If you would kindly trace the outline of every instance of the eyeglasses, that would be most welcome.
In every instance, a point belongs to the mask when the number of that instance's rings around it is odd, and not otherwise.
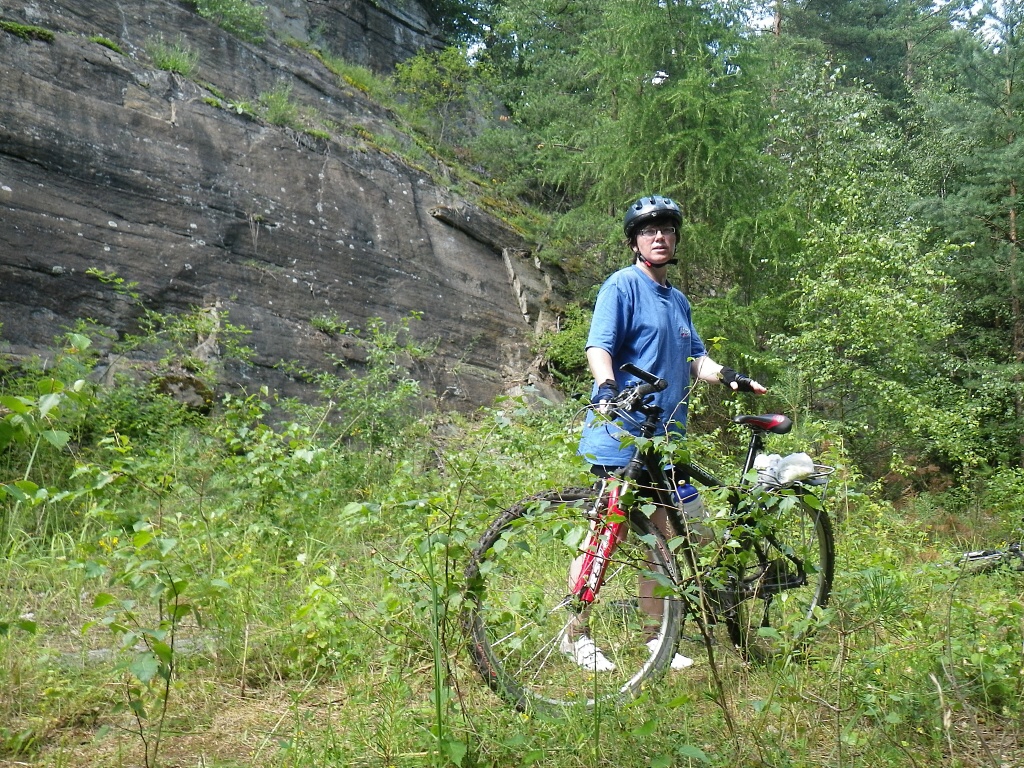
[[[673,226],[648,226],[638,230],[638,235],[648,238],[656,237],[659,232],[665,236],[675,235],[677,231],[677,228]]]

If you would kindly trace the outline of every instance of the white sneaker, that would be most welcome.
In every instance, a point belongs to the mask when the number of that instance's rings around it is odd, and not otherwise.
[[[670,666],[672,670],[682,670],[693,666],[694,660],[677,652],[672,659]],[[650,639],[646,644],[652,655],[656,654],[660,647],[661,640],[657,639]]]
[[[567,635],[563,634],[560,643],[560,650],[575,661],[580,667],[598,672],[607,672],[616,670],[616,665],[606,657],[589,636],[583,635],[573,642]]]

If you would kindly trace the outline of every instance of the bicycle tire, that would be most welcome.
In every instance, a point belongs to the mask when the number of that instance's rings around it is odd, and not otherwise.
[[[772,509],[762,511],[762,521],[751,543],[739,560],[740,565],[731,566],[731,576],[725,597],[727,607],[724,613],[730,640],[747,660],[764,660],[784,654],[803,651],[817,626],[817,610],[826,606],[832,589],[835,567],[835,546],[831,522],[824,509],[814,509],[800,494],[783,497]],[[792,558],[798,559],[803,565],[803,577],[799,572]]]
[[[567,570],[590,523],[585,511],[594,509],[598,497],[594,488],[575,488],[532,496],[503,511],[483,535],[465,571],[467,588],[462,618],[474,664],[486,682],[500,696],[520,711],[553,710],[632,698],[639,694],[645,683],[663,673],[673,658],[680,634],[683,612],[681,602],[659,591],[663,607],[653,654],[648,648],[642,626],[651,622],[640,613],[637,587],[639,574],[656,574],[660,583],[675,584],[678,578],[676,563],[663,536],[638,509],[630,514],[630,536],[616,548],[598,596],[589,611],[588,633],[617,668],[613,671],[585,670],[560,650],[561,636],[576,615],[568,606]]]

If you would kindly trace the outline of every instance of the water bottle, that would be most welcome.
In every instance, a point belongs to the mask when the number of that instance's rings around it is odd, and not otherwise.
[[[706,544],[714,539],[714,533],[706,524],[708,513],[696,488],[688,482],[677,484],[674,494],[690,533],[692,541],[696,544]]]
[[[677,485],[675,492],[675,496],[677,501],[681,506],[683,514],[688,520],[695,521],[702,521],[706,516],[703,503],[697,490],[692,484],[687,482]]]

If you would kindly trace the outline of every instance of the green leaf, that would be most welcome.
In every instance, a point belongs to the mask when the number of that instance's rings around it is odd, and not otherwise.
[[[62,395],[58,393],[50,393],[39,398],[38,405],[39,416],[44,418],[48,415],[50,411],[57,407],[62,399]]]
[[[817,496],[811,493],[805,493],[802,497],[803,502],[810,508],[814,510],[822,510],[822,505]]]
[[[18,429],[5,419],[0,421],[0,452],[19,436],[23,434],[23,431]]]
[[[18,396],[0,396],[0,405],[15,414],[28,414],[36,403],[33,400]]]
[[[467,751],[467,747],[465,743],[460,741],[446,739],[442,741],[442,748],[449,760],[457,766],[461,767]]]
[[[143,721],[148,717],[143,702],[134,696],[128,701],[128,705],[136,716]]]
[[[112,595],[108,593],[98,593],[94,599],[93,604],[93,608],[102,608],[112,603],[116,602],[116,598]]]
[[[675,751],[678,756],[692,760],[696,760],[703,763],[708,764],[711,762],[707,755],[700,749],[691,745],[680,745],[676,747]]]
[[[160,665],[156,655],[152,652],[147,651],[137,655],[129,665],[129,670],[133,676],[141,682],[147,684],[155,678],[160,670]]]
[[[177,539],[171,538],[161,538],[157,540],[158,549],[162,557],[165,557],[174,549],[178,542]]]
[[[0,636],[5,636],[9,634],[10,629],[14,628],[19,629],[30,634],[35,635],[37,631],[37,622],[26,619],[19,619],[12,622],[0,622]]]
[[[692,697],[687,694],[683,694],[672,699],[666,704],[667,708],[674,709],[689,705],[692,701]]]
[[[70,435],[68,432],[61,430],[47,430],[41,433],[41,435],[45,440],[56,448],[63,448],[70,440]]]
[[[82,351],[89,349],[92,343],[89,337],[79,333],[70,333],[67,337],[68,346],[73,350]]]
[[[20,489],[14,484],[0,484],[0,488],[5,494],[10,496],[19,502],[25,502],[29,500],[29,497]]]
[[[154,641],[151,645],[154,653],[159,660],[164,665],[170,665],[173,658],[173,651],[170,645],[164,642],[158,641]]]
[[[651,718],[637,728],[631,731],[631,735],[640,738],[649,736],[656,732],[658,726],[658,722],[657,718]]]

